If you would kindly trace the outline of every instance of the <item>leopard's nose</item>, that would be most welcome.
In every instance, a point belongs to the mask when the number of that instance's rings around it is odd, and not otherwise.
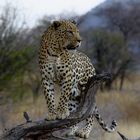
[[[79,42],[83,41],[81,39],[77,39],[77,42],[81,43]]]

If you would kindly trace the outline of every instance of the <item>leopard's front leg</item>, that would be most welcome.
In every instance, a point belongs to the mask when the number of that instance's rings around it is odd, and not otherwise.
[[[69,108],[68,105],[69,99],[71,94],[73,78],[72,77],[71,72],[68,72],[64,74],[66,76],[64,77],[63,78],[63,79],[61,83],[61,94],[60,99],[57,110],[57,118],[59,119],[63,119],[69,116],[70,114]]]
[[[47,78],[44,79],[43,77],[42,82],[43,88],[46,101],[46,103],[48,108],[47,117],[46,115],[46,120],[55,120],[56,118],[56,111],[55,106],[54,91],[54,85],[52,80],[50,79],[45,79]]]

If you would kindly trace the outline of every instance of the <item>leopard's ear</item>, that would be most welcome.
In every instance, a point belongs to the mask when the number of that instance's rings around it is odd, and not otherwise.
[[[76,25],[77,25],[76,21],[75,20],[71,20],[72,23]]]
[[[59,21],[53,21],[53,25],[56,30],[61,24],[61,22]]]

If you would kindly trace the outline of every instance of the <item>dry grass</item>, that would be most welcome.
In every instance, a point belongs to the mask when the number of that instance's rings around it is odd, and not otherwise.
[[[139,120],[140,122],[140,104],[139,106],[140,100],[140,94],[135,95],[132,93],[118,93],[118,91],[111,91],[110,93],[106,92],[102,93],[103,94],[98,94],[96,98],[98,104],[104,106],[108,103],[112,103],[116,105],[119,109],[129,121],[137,121]]]
[[[118,131],[122,132],[125,135],[129,138],[135,138],[140,136],[140,100],[140,94],[135,95],[132,93],[122,93],[124,92],[119,93],[116,91],[111,91],[111,94],[109,94],[106,92],[97,95],[97,100],[98,106],[102,107],[103,108],[102,111],[107,111],[105,110],[104,109],[106,105],[108,107],[107,103],[112,103],[112,106],[114,103],[116,108],[117,106],[118,111],[116,117],[117,118],[118,113],[123,114],[120,116],[122,117],[118,119]],[[120,139],[117,133],[111,134],[105,133],[103,137],[101,137],[101,140],[118,140]],[[113,109],[113,105],[112,108],[112,113],[116,113]],[[110,119],[112,118],[108,116]],[[108,109],[110,109],[109,107]],[[106,117],[105,119],[107,119]],[[110,115],[111,117],[111,114]]]

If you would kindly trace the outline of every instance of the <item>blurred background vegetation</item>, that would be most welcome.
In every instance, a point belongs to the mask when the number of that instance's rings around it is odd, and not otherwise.
[[[45,102],[41,91],[40,80],[40,76],[38,62],[38,48],[39,50],[41,36],[43,32],[50,24],[55,19],[74,19],[77,21],[80,32],[83,39],[82,45],[79,50],[87,54],[91,59],[98,73],[110,73],[112,76],[110,80],[102,86],[97,97],[97,101],[103,113],[103,117],[109,120],[114,117],[119,120],[121,130],[131,137],[138,135],[140,135],[140,60],[140,13],[140,1],[136,0],[131,1],[129,0],[124,2],[120,1],[115,2],[110,0],[103,3],[90,11],[84,15],[80,16],[71,14],[72,15],[45,16],[40,19],[35,26],[31,28],[27,27],[25,22],[19,24],[18,15],[18,10],[8,4],[3,8],[0,14],[0,129],[2,130],[7,127],[10,127],[22,121],[22,112],[27,111],[36,119],[45,115]],[[116,136],[105,136],[104,131],[100,130],[98,131],[102,131],[104,138],[107,137],[108,140],[114,138],[117,140]],[[109,112],[110,117],[107,116]]]

